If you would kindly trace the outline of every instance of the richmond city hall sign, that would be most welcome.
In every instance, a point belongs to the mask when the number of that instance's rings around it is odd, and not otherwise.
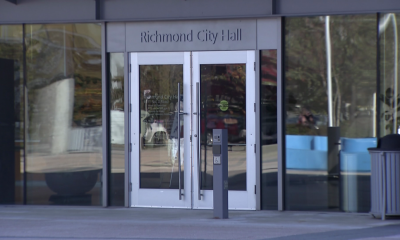
[[[217,20],[195,21],[180,21],[138,22],[126,23],[126,50],[129,52],[155,52],[160,51],[164,52],[185,51],[208,51],[241,50],[256,49],[257,45],[256,42],[257,36],[256,31],[257,27],[256,20],[251,19],[245,20]]]
[[[157,31],[159,30],[153,31],[142,31],[140,37],[141,43],[168,43],[191,42],[196,42],[194,41],[203,42],[209,42],[213,44],[220,42],[227,42],[242,41],[242,28],[237,28],[235,29],[225,29],[218,31],[214,31],[205,29],[198,31],[191,30],[187,32],[177,33],[168,33]]]

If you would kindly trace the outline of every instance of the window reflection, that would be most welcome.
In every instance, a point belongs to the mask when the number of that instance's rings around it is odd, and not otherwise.
[[[22,25],[0,25],[0,81],[1,85],[0,90],[0,179],[0,204],[19,204],[23,203],[23,167],[24,143],[23,139],[24,129],[24,116],[23,109],[24,105],[23,72]]]
[[[182,113],[183,111],[183,65],[178,64],[172,65],[140,65],[139,69],[140,73],[140,96],[141,120],[140,125],[141,141],[140,164],[140,188],[147,188],[174,189],[179,189],[179,184],[184,187],[184,146],[183,117],[180,118],[181,122],[178,122],[178,104]],[[182,171],[181,178],[179,183],[178,163],[178,159],[180,159]],[[178,103],[178,91],[182,94],[181,96],[180,103]],[[178,148],[180,145],[180,158],[178,154]],[[180,128],[180,135],[178,135],[178,128]],[[180,89],[178,90],[178,83],[180,83]]]
[[[399,97],[399,61],[398,57],[399,41],[398,25],[400,24],[400,18],[399,14],[390,13],[388,14],[382,14],[380,20],[379,28],[380,48],[380,87],[379,100],[381,114],[380,115],[379,125],[380,137],[393,133],[400,134]]]
[[[100,178],[102,166],[102,131],[102,94],[101,71],[101,27],[97,24],[47,24],[45,25],[26,25],[25,30],[27,73],[27,163],[26,168],[28,181],[27,190],[27,202],[32,204],[101,205],[101,189]]]
[[[260,107],[261,113],[260,117],[261,146],[262,173],[261,180],[262,205],[262,209],[269,210],[277,210],[278,206],[277,172],[278,168],[277,125],[277,50],[263,50],[261,53],[261,70]]]
[[[213,129],[228,129],[228,184],[229,190],[246,190],[246,64],[230,64],[226,65],[222,64],[201,64],[200,69],[201,81],[200,86],[201,90],[200,109],[201,161],[201,190],[212,190],[213,188],[212,133]]]
[[[110,53],[110,71],[109,69],[110,76],[110,111],[111,153],[111,159],[110,200],[110,206],[122,206],[124,205],[125,159],[125,139],[124,132],[125,134],[124,120],[125,116],[124,111],[124,57],[123,53]]]
[[[310,210],[329,209],[338,209],[354,212],[359,211],[364,212],[369,211],[369,189],[370,159],[366,148],[376,145],[374,128],[376,80],[376,15],[348,15],[344,16],[287,18],[285,29],[285,61],[286,67],[285,71],[286,81],[285,91],[286,115],[286,161],[287,185],[286,200],[288,209]],[[327,62],[330,58],[332,78],[328,79],[327,68]],[[326,24],[330,25],[330,34],[325,28]],[[327,45],[331,48],[331,55],[327,55],[328,51]],[[332,111],[328,111],[328,104],[332,105]],[[332,83],[332,91],[327,87]],[[328,150],[336,153],[328,155]],[[332,97],[329,102],[329,90]],[[342,194],[339,200],[339,190]]]

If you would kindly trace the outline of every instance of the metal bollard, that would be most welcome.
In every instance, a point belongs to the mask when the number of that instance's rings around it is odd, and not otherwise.
[[[227,149],[228,138],[227,129],[213,129],[213,206],[214,218],[223,219],[228,219],[228,147]]]

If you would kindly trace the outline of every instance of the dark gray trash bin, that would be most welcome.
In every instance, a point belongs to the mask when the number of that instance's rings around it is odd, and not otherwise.
[[[393,216],[397,215],[400,216],[400,135],[396,134],[391,134],[379,139],[377,148],[369,148],[368,150],[371,156],[371,209],[370,213],[375,217],[379,216],[384,220],[386,216]]]

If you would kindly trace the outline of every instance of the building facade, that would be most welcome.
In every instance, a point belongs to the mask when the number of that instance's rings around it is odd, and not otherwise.
[[[0,204],[74,205],[211,209],[213,192],[212,129],[227,129],[229,138],[229,208],[253,210],[304,210],[366,212],[370,211],[370,157],[366,148],[376,147],[378,138],[394,133],[400,133],[399,109],[398,22],[400,3],[389,1],[247,0],[157,0],[153,1],[133,0],[2,0],[0,4],[0,118]]]

